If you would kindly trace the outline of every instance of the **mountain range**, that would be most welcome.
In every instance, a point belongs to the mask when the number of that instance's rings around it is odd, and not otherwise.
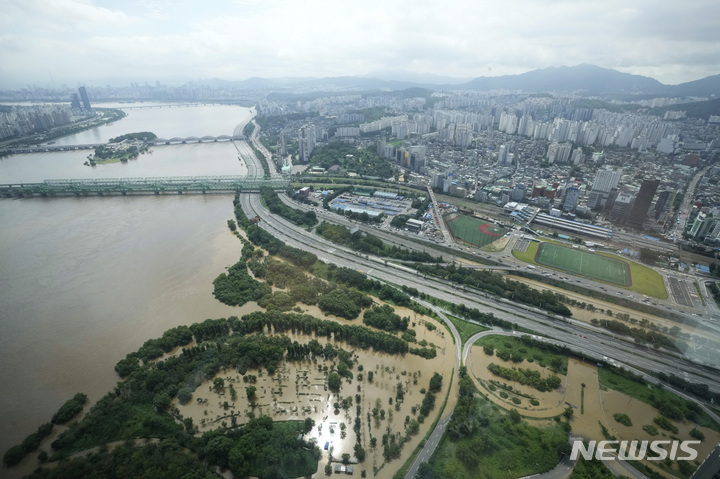
[[[296,92],[329,91],[356,91],[377,90],[394,91],[417,87],[433,89],[489,91],[490,90],[506,90],[538,93],[543,92],[574,92],[587,96],[649,95],[654,96],[687,96],[720,97],[720,74],[689,82],[676,85],[666,85],[650,77],[625,73],[592,65],[585,64],[569,67],[553,67],[535,70],[521,74],[490,77],[479,77],[468,81],[433,75],[404,74],[396,72],[380,73],[387,79],[375,77],[346,76],[319,78],[284,78],[268,79],[256,77],[241,81],[207,80],[202,83],[252,90],[292,90]],[[416,81],[400,80],[410,78]]]

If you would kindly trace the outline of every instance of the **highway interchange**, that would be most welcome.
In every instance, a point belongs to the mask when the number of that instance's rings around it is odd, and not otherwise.
[[[269,212],[262,204],[258,194],[241,193],[239,199],[241,207],[248,217],[260,216],[260,226],[288,245],[314,253],[324,262],[361,271],[371,278],[397,286],[408,286],[428,295],[455,304],[464,304],[531,330],[557,344],[567,346],[588,361],[613,364],[627,368],[643,376],[650,382],[658,382],[651,376],[643,371],[661,372],[683,377],[688,381],[707,384],[712,391],[720,392],[720,376],[715,369],[635,344],[624,338],[617,338],[606,331],[578,321],[557,317],[537,308],[517,304],[439,279],[424,276],[411,269],[371,255],[366,255],[332,243]],[[389,243],[433,253],[432,242],[424,245],[406,240],[380,228],[353,223],[342,217],[315,208],[319,218],[348,226],[359,226],[361,230],[368,231]],[[446,411],[405,477],[412,478],[420,462],[429,460],[453,411]],[[454,336],[456,371],[479,336],[470,338],[462,351],[459,333],[451,321],[447,320],[441,309],[414,298],[440,315]],[[236,142],[241,157],[247,162],[250,176],[262,176],[263,169],[251,148],[244,142]],[[668,386],[663,386],[681,396],[700,403],[704,410],[720,421],[719,417],[702,402]],[[310,206],[297,204],[282,195],[283,201],[297,208],[306,209]],[[251,141],[255,140],[260,127],[256,127]],[[445,261],[455,260],[443,254]]]

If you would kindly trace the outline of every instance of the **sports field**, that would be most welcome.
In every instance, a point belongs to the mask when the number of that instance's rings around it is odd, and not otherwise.
[[[455,239],[480,247],[484,246],[494,241],[503,236],[506,230],[503,228],[477,218],[469,216],[460,215],[453,219],[446,220],[446,223]]]
[[[566,247],[555,244],[542,242],[539,246],[534,259],[536,263],[550,267],[567,271],[597,280],[624,287],[628,287],[632,285],[630,266],[627,262],[606,256],[594,254],[586,251]]]

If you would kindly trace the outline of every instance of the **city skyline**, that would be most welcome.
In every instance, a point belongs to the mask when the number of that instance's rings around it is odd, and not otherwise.
[[[370,75],[389,78],[403,71],[406,78],[424,74],[462,79],[515,74],[553,66],[568,66],[586,63],[654,78],[665,84],[677,84],[720,73],[720,47],[715,39],[720,17],[720,3],[702,0],[681,8],[644,0],[572,3],[561,1],[538,2],[519,0],[490,5],[453,1],[440,5],[429,2],[397,2],[386,4],[371,0],[360,7],[320,0],[299,3],[282,1],[262,2],[252,0],[193,2],[156,0],[150,3],[82,0],[59,0],[55,2],[4,0],[0,40],[0,88],[18,88],[30,84],[45,86],[116,83],[123,81],[182,81],[217,78],[239,81],[256,76],[268,78]]]

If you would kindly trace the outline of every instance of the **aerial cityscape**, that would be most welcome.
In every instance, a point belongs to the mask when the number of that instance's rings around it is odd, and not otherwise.
[[[287,2],[153,2],[146,6],[87,0],[63,0],[53,5],[8,1],[0,71],[0,379],[5,387],[0,399],[0,477],[297,478],[674,478],[720,478],[720,52],[717,42],[719,5],[701,1],[680,11],[644,2],[589,2],[585,5],[517,0],[490,8],[464,4],[369,4],[363,9],[319,1],[301,5]],[[513,25],[499,21],[524,12]]]

